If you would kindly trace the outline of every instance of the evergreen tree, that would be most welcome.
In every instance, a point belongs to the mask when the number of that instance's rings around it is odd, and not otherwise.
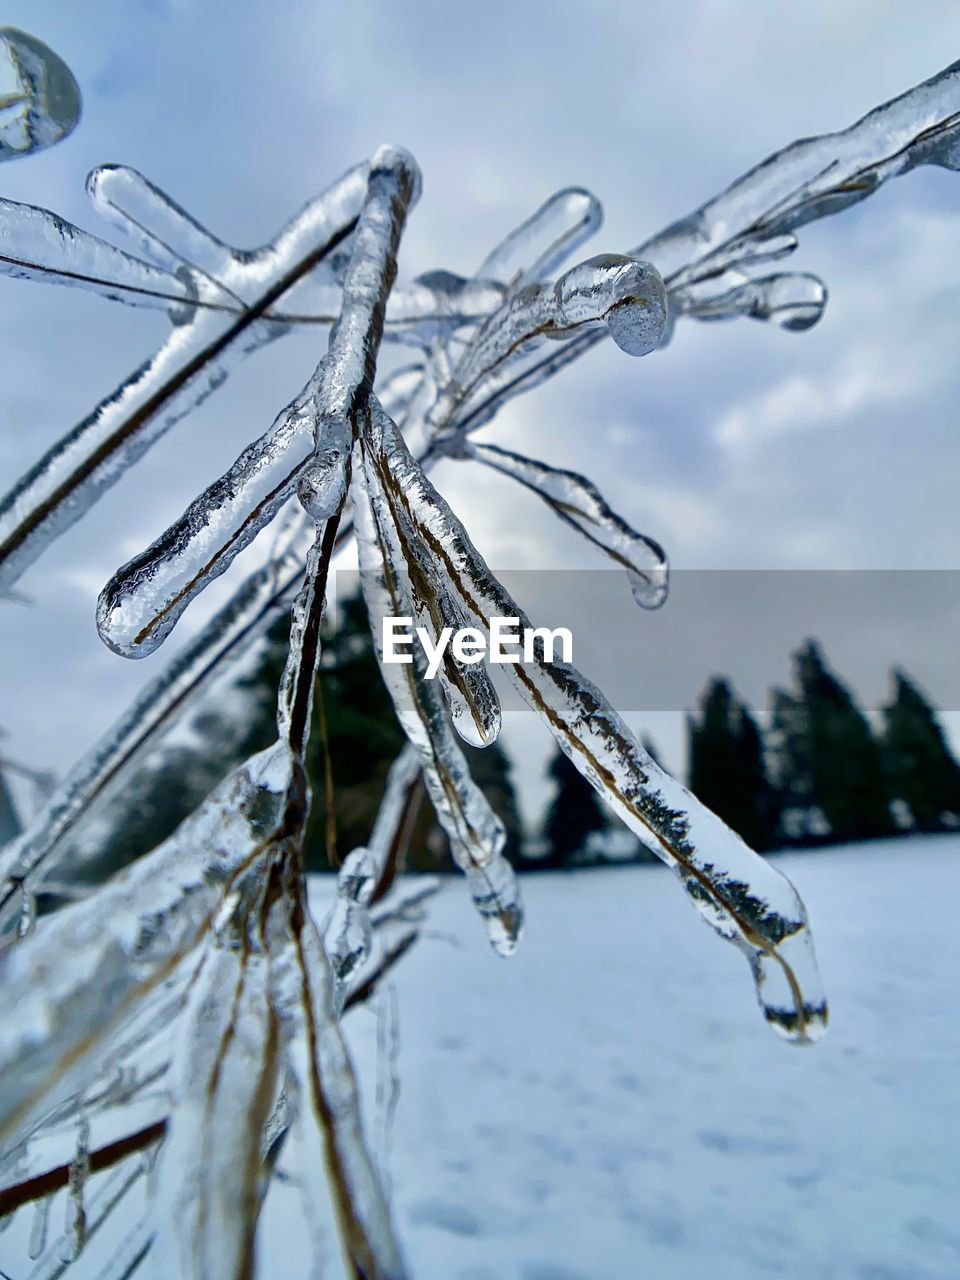
[[[548,809],[544,825],[544,834],[548,847],[548,854],[537,862],[544,868],[558,868],[569,864],[583,849],[590,835],[607,827],[607,817],[594,789],[564,753],[557,749],[548,768],[548,775],[557,783],[557,793]]]
[[[839,842],[890,835],[895,830],[890,812],[889,795],[880,749],[867,720],[848,689],[827,666],[818,644],[811,639],[794,654],[796,695],[775,691],[771,738],[782,808],[802,811],[806,816],[799,829],[788,833],[806,838],[817,833],[816,819],[820,814],[833,839]]]
[[[777,832],[777,807],[774,793],[766,774],[762,738],[756,722],[743,702],[738,699],[727,680],[714,676],[701,699],[699,718],[687,716],[690,789],[754,849],[765,850],[775,847]]]
[[[905,673],[899,669],[894,671],[894,697],[884,709],[885,729],[882,740],[882,748],[892,796],[907,803],[915,828],[925,832],[943,830],[945,816],[955,825],[960,819],[960,766],[951,752],[932,706]]]

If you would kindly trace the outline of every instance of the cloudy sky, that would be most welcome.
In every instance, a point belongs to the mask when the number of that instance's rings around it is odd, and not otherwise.
[[[623,250],[699,204],[755,162],[794,138],[839,128],[960,56],[960,7],[950,1],[772,4],[767,0],[707,0],[671,5],[606,0],[467,4],[209,0],[102,0],[95,5],[26,0],[3,5],[0,21],[28,29],[54,47],[75,71],[86,105],[77,133],[58,147],[0,170],[0,195],[48,207],[94,232],[100,229],[82,188],[87,170],[104,160],[133,164],[226,240],[246,247],[266,240],[304,201],[384,140],[411,148],[424,171],[424,193],[402,248],[401,272],[475,269],[491,245],[561,185],[584,184],[603,200],[607,219],[591,251]],[[604,344],[550,385],[508,407],[488,437],[591,475],[615,508],[664,543],[675,567],[703,569],[960,569],[958,390],[960,190],[957,174],[923,168],[846,214],[806,229],[791,266],[823,275],[831,298],[821,325],[799,336],[747,321],[711,326],[681,325],[670,347],[639,362]],[[61,771],[110,724],[148,673],[104,650],[92,625],[97,592],[116,566],[153,539],[302,385],[321,353],[309,333],[258,354],[195,415],[177,427],[75,530],[38,561],[21,583],[33,606],[0,609],[0,642],[6,678],[0,713],[10,755]],[[164,339],[165,318],[66,290],[0,280],[0,483],[5,487]],[[504,481],[450,464],[436,475],[491,564],[502,569],[591,567],[590,550]],[[532,783],[547,743],[520,720],[509,728]],[[678,717],[661,713],[646,720],[671,764],[680,765]],[[930,612],[929,644],[956,649],[957,611]],[[894,650],[880,660],[924,667],[924,656]],[[883,695],[874,673],[860,689],[868,703]],[[184,628],[192,631],[210,606],[203,601]],[[772,678],[787,679],[787,653]]]

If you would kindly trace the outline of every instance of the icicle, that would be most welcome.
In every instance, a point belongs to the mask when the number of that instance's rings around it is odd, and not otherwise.
[[[47,1196],[37,1202],[34,1206],[28,1245],[28,1257],[32,1260],[39,1258],[45,1250],[47,1242],[52,1197]]]
[[[16,28],[4,26],[0,31],[0,161],[13,159],[52,146],[70,134],[79,120],[81,112],[80,90],[71,71],[57,54],[37,38]]]
[[[63,1262],[73,1262],[79,1255],[85,1243],[87,1231],[87,1219],[84,1203],[84,1191],[90,1169],[89,1148],[89,1121],[82,1114],[76,1144],[76,1152],[69,1166],[65,1227],[60,1253]]]
[[[476,459],[517,480],[538,494],[563,519],[572,525],[626,569],[634,597],[643,608],[658,608],[666,599],[668,588],[668,569],[666,556],[659,543],[635,531],[610,508],[594,485],[578,473],[551,468],[545,464],[496,446],[462,443],[460,456]]]
[[[711,812],[652,762],[597,688],[566,663],[506,664],[505,671],[523,697],[542,717],[560,746],[619,816],[652,851],[674,869],[696,908],[721,936],[735,942],[748,958],[765,1018],[785,1037],[800,1043],[817,1039],[826,1026],[827,1011],[818,973],[805,908],[789,881],[753,852]],[[377,446],[411,519],[434,548],[452,589],[478,625],[487,626],[491,617],[519,617],[521,629],[530,626],[522,611],[492,575],[447,504],[428,481],[392,424],[380,417],[372,422],[371,447]]]
[[[489,253],[475,274],[481,280],[493,279],[504,281],[514,290],[549,278],[559,265],[598,230],[602,222],[603,214],[601,202],[586,189],[571,187],[558,191]]]
[[[325,930],[327,953],[330,959],[333,981],[333,1002],[336,1016],[340,1017],[349,981],[366,960],[372,946],[372,929],[368,908],[376,883],[373,862],[366,848],[360,847],[346,856],[337,876],[337,899]]]
[[[700,320],[726,320],[741,316],[772,322],[785,329],[798,332],[810,328],[820,320],[827,301],[827,289],[816,275],[800,273],[782,273],[751,279],[719,295],[700,297],[695,293],[675,295],[671,292],[671,302],[675,299],[679,310]]]

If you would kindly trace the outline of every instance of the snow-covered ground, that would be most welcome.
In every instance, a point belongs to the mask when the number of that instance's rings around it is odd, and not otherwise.
[[[668,871],[644,867],[525,878],[528,928],[518,955],[504,963],[487,948],[461,885],[452,880],[430,907],[432,931],[398,970],[402,1092],[393,1129],[391,1168],[397,1217],[414,1276],[422,1280],[700,1280],[743,1280],[771,1276],[824,1280],[941,1280],[960,1275],[960,837],[935,837],[784,857],[777,864],[794,879],[810,909],[832,1007],[831,1029],[819,1046],[798,1050],[784,1044],[762,1023],[744,960],[698,921]],[[357,1013],[350,1019],[364,1073],[373,1072],[373,1017]]]
[[[669,871],[652,865],[525,878],[528,928],[517,956],[503,962],[488,947],[462,883],[452,877],[429,906],[427,933],[396,970],[401,1093],[390,1134],[388,1166],[396,1215],[413,1280],[949,1280],[960,1276],[960,928],[960,836],[913,839],[784,857],[778,861],[807,899],[832,1008],[832,1028],[817,1047],[796,1050],[779,1040],[761,1019],[744,959],[701,924]],[[305,1280],[311,1273],[293,1150],[280,1163],[290,1178],[271,1187],[260,1231],[262,1280]],[[369,1131],[380,1148],[389,1087],[385,1064],[386,996],[380,1009],[357,1009],[346,1021],[365,1089]],[[91,1280],[136,1220],[139,1204],[125,1204],[107,1231],[90,1244],[69,1276]],[[32,1275],[26,1253],[32,1215],[27,1209],[0,1240],[0,1269],[15,1280]],[[332,1240],[325,1280],[340,1275]],[[156,1275],[174,1275],[171,1259],[157,1258]],[[318,907],[331,882],[315,882]],[[63,1223],[62,1195],[50,1218]]]

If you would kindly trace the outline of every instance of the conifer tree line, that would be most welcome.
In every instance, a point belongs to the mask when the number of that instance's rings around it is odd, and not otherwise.
[[[893,692],[876,731],[812,639],[794,652],[792,688],[772,690],[769,724],[765,731],[726,677],[712,676],[687,724],[690,789],[757,850],[884,837],[903,831],[934,832],[960,828],[960,771],[929,701],[903,670],[893,671]],[[77,859],[84,875],[97,881],[163,841],[235,763],[273,740],[276,689],[286,655],[286,620],[271,631],[254,666],[194,719],[188,735],[154,753],[112,798]],[[405,741],[379,674],[362,601],[357,597],[342,602],[338,629],[325,638],[322,690],[308,761],[315,793],[306,844],[312,870],[331,870],[370,834],[388,770]],[[651,856],[602,805],[593,789],[563,754],[556,750],[546,769],[554,791],[539,825],[524,833],[508,756],[499,742],[481,750],[462,745],[475,778],[506,827],[506,854],[519,870],[549,870],[609,861],[649,860]],[[431,873],[451,868],[446,841],[426,803],[421,809],[407,855],[411,870]],[[656,747],[647,739],[644,746],[656,760]]]
[[[952,753],[930,701],[902,669],[892,671],[892,697],[882,709],[881,723],[875,730],[842,680],[831,670],[817,641],[808,640],[793,654],[793,687],[772,690],[769,728],[765,732],[725,677],[712,677],[696,711],[687,718],[689,787],[754,847],[763,851],[789,846],[852,841],[889,836],[901,831],[934,832],[960,828],[960,766]]]

